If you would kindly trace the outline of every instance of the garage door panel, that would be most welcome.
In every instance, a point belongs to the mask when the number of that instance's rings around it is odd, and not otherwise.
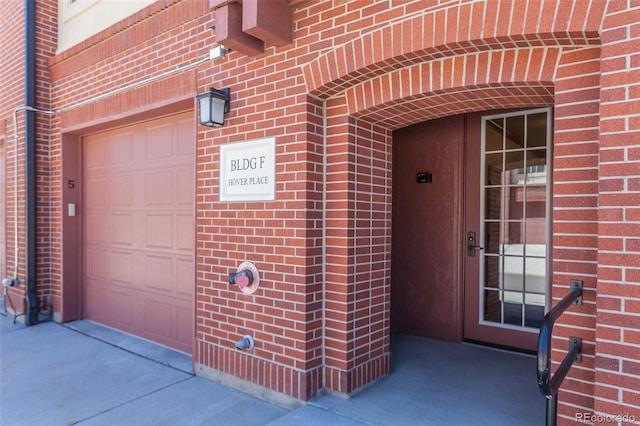
[[[109,240],[112,244],[120,246],[133,246],[133,223],[134,219],[132,214],[122,213],[124,214],[115,214],[109,217],[109,230],[110,238]]]
[[[107,189],[109,185],[108,179],[104,178],[95,178],[91,179],[85,179],[84,185],[85,187],[85,197],[84,197],[87,208],[96,207],[104,207],[108,205],[107,197],[108,193]]]
[[[172,206],[174,198],[173,196],[174,190],[174,174],[171,172],[157,172],[153,173],[148,173],[145,178],[146,182],[145,188],[146,190],[146,203],[148,206],[157,205],[165,205]]]
[[[105,214],[89,213],[85,213],[85,241],[92,243],[108,243],[109,239],[109,216]]]
[[[125,207],[133,205],[133,178],[129,175],[125,175],[123,176],[116,176],[109,179],[109,204],[114,207]]]
[[[191,113],[182,116],[163,119],[84,138],[84,221],[84,259],[85,317],[187,352],[191,351],[194,334],[195,253],[195,130]]]
[[[157,300],[153,300],[147,299],[145,302],[145,330],[150,333],[163,338],[169,338],[173,336],[172,316],[173,307],[170,303]]]
[[[85,280],[84,291],[86,298],[84,305],[85,314],[90,314],[92,318],[98,320],[101,318],[105,317],[105,315],[102,311],[104,308],[104,304],[99,302],[102,300],[106,300],[107,297],[106,292],[106,288],[99,286],[94,286]]]
[[[115,318],[116,325],[125,326],[130,326],[133,322],[133,298],[131,293],[114,289],[114,290],[107,292],[107,296],[105,305],[102,311],[106,318]]]
[[[95,281],[85,287],[87,301],[85,304],[85,310],[91,315],[91,319],[117,327],[124,328],[130,327],[133,322],[133,315],[132,308],[133,304],[132,295],[128,292],[119,291],[115,288],[109,288],[99,281]]]
[[[148,160],[164,159],[174,157],[174,153],[173,149],[175,137],[172,124],[164,124],[166,125],[154,126],[150,126],[148,130],[148,138],[145,147],[145,158]]]
[[[84,165],[85,169],[95,169],[108,166],[109,160],[108,142],[105,137],[98,137],[85,144],[85,148]]]
[[[192,288],[191,284],[195,279],[195,264],[188,258],[184,258],[176,260],[176,275],[175,279],[176,285],[176,296],[185,299],[192,293]]]
[[[148,255],[145,256],[146,278],[145,284],[148,289],[155,291],[165,292],[167,295],[171,294],[173,288],[172,284],[173,280],[172,271],[173,257]]]
[[[109,264],[109,278],[114,281],[117,282],[121,285],[131,286],[133,282],[133,254],[129,252],[123,252],[113,251],[110,253]]]
[[[146,215],[146,235],[145,248],[150,249],[167,249],[171,250],[174,246],[173,241],[173,216],[169,214],[163,215],[155,214]]]
[[[177,234],[176,239],[177,245],[176,249],[183,251],[193,251],[195,247],[195,224],[193,215],[181,214],[177,216]]]
[[[109,166],[113,167],[120,165],[131,164],[133,161],[133,132],[127,132],[125,133],[115,134],[105,143],[109,145],[106,148],[109,153]]]
[[[104,279],[108,278],[108,252],[103,249],[87,247],[89,248],[85,248],[85,277],[90,280],[97,279]]]
[[[191,120],[184,120],[176,124],[178,125],[176,127],[178,133],[177,138],[177,155],[190,158],[195,157],[196,149],[196,144],[187,142],[191,136],[190,136],[193,132],[193,125]]]
[[[194,205],[196,189],[195,188],[195,181],[193,178],[193,171],[190,169],[182,169],[177,171],[177,188],[180,188],[177,192],[176,199],[176,204],[180,205],[189,206]]]
[[[175,319],[176,339],[183,345],[191,345],[194,338],[193,329],[190,325],[194,322],[194,317],[192,308],[188,306],[184,307],[176,306],[174,315]]]

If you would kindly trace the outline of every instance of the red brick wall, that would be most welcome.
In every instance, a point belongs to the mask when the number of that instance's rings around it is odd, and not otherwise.
[[[576,413],[591,412],[593,404],[594,352],[596,270],[597,266],[598,164],[599,80],[600,48],[593,48],[569,50],[563,54],[557,69],[555,83],[554,133],[553,148],[553,228],[552,251],[553,287],[552,296],[555,301],[562,299],[569,291],[570,279],[579,279],[583,281],[583,305],[569,308],[554,328],[552,359],[558,363],[563,359],[567,351],[569,336],[582,337],[583,361],[574,365],[559,394],[560,402],[559,415],[574,420]]]
[[[640,420],[640,280],[640,109],[640,55],[637,50],[640,43],[640,3],[615,1],[609,2],[603,26],[602,41],[600,127],[598,237],[596,318],[595,409],[597,414],[615,416],[635,416],[636,421]]]
[[[327,171],[326,246],[325,313],[325,385],[328,389],[347,394],[389,373],[391,366],[389,339],[390,321],[391,215],[391,134],[389,130],[367,122],[346,118],[344,100],[327,102]]]
[[[0,15],[2,31],[2,54],[0,70],[0,82],[3,88],[3,93],[0,99],[0,117],[3,121],[5,158],[5,164],[6,182],[2,176],[2,183],[5,187],[5,200],[4,204],[6,247],[5,252],[6,258],[3,262],[5,270],[0,271],[2,277],[13,277],[17,261],[18,275],[22,280],[24,276],[24,250],[20,251],[16,262],[15,241],[15,231],[17,225],[20,247],[24,249],[24,217],[20,213],[16,224],[15,212],[16,204],[19,212],[24,210],[24,193],[21,189],[24,185],[24,164],[21,159],[24,151],[24,138],[20,136],[16,144],[14,137],[13,110],[24,104],[24,9],[21,2],[16,2],[9,7],[4,7]],[[12,304],[18,312],[24,312],[24,287],[9,288],[4,304],[11,310]],[[23,113],[18,113],[18,126],[23,126]],[[16,185],[18,189],[18,200],[15,196]]]
[[[54,283],[59,280],[59,257],[55,254],[60,252],[60,229],[54,225],[55,212],[57,207],[55,193],[56,183],[52,178],[51,172],[60,162],[59,150],[50,145],[51,134],[55,132],[50,115],[36,114],[36,214],[37,218],[36,251],[37,289],[40,309],[49,308],[55,295],[59,296],[59,291],[55,291]],[[50,70],[48,64],[48,59],[55,54],[57,46],[57,22],[58,2],[50,0],[36,2],[36,56],[35,60],[36,70],[36,107],[47,110],[51,108],[50,99]]]
[[[41,250],[39,275],[58,312],[64,284],[59,262],[63,255],[61,133],[75,134],[128,122],[178,102],[184,108],[193,96],[211,86],[231,88],[232,108],[224,127],[198,131],[196,366],[236,376],[296,398],[309,399],[322,388],[349,393],[390,371],[389,322],[391,174],[391,132],[397,128],[448,115],[492,109],[554,106],[553,211],[553,300],[562,298],[572,277],[585,281],[585,305],[571,308],[556,327],[553,356],[555,367],[564,354],[567,336],[577,332],[584,340],[584,360],[571,371],[560,395],[560,415],[570,423],[577,412],[638,413],[638,332],[638,232],[634,224],[640,221],[637,136],[638,70],[638,7],[626,11],[627,1],[549,1],[545,0],[441,3],[420,1],[386,2],[309,2],[294,11],[294,44],[278,47],[267,46],[264,54],[249,58],[233,51],[225,57],[65,111],[48,121],[39,121],[44,136],[39,139]],[[54,0],[38,1],[41,17],[50,23],[41,29],[42,57],[50,56],[49,71],[40,63],[42,106],[59,110],[206,57],[213,44],[212,13],[206,0],[158,2],[75,47],[54,56],[48,4],[53,11]],[[277,138],[277,199],[273,202],[219,203],[219,145],[263,137]],[[228,276],[243,260],[255,261],[264,279],[259,292],[248,297],[227,284]],[[2,98],[3,119],[19,104],[22,88],[11,79],[10,96]],[[245,334],[253,334],[257,348],[250,354],[236,351],[233,344]],[[19,38],[21,10],[6,26]],[[9,55],[19,59],[23,47],[9,43]],[[13,175],[15,166],[7,149],[7,171]]]

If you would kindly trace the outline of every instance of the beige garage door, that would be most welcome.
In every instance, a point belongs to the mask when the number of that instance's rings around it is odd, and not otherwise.
[[[186,352],[191,353],[194,336],[195,252],[195,165],[196,139],[192,113],[152,121],[95,135],[86,136],[83,141],[83,209],[84,317]]]

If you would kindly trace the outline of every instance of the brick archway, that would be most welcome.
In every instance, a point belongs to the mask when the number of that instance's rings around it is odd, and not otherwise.
[[[303,70],[308,93],[321,98],[329,98],[361,83],[393,70],[404,69],[416,64],[486,51],[492,52],[535,47],[570,47],[600,45],[599,31],[606,2],[596,2],[592,3],[586,13],[582,9],[574,11],[562,6],[562,1],[546,1],[548,2],[529,1],[525,4],[513,1],[496,2],[494,7],[481,3],[456,4],[446,8],[435,6],[429,9],[422,9],[406,16],[391,18],[388,26],[365,34],[361,37],[340,45],[306,65]]]
[[[386,27],[339,46],[304,67],[305,82],[313,103],[325,102],[328,174],[326,215],[334,220],[327,223],[327,274],[325,278],[327,305],[332,307],[326,331],[325,388],[348,394],[390,372],[391,362],[389,341],[391,205],[391,134],[393,130],[427,120],[474,111],[551,106],[557,107],[555,127],[566,128],[575,119],[589,113],[590,103],[598,99],[598,91],[574,91],[576,82],[592,71],[599,61],[599,26],[604,6],[598,3],[584,15],[561,9],[560,2],[531,2],[520,16],[510,2],[498,2],[495,11],[477,4],[463,4],[410,16],[391,23]],[[568,274],[589,274],[595,266],[595,257],[584,260],[584,264],[565,266],[572,253],[554,255],[553,282],[564,281]],[[571,167],[560,157],[559,177],[554,184],[560,203],[572,203],[598,193],[593,187],[586,188],[573,202],[562,198],[569,181],[562,169]],[[582,137],[572,131],[557,138],[563,158],[570,150],[579,151],[585,148],[574,143]],[[572,233],[571,224],[562,223],[563,211],[554,212],[554,234]],[[443,31],[468,20],[454,33]],[[589,165],[597,164],[597,157],[590,157]],[[585,326],[593,327],[591,320],[585,320]],[[497,24],[512,19],[507,26]]]

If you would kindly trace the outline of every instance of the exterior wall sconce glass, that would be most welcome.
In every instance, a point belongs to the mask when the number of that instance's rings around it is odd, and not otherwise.
[[[212,127],[222,126],[224,123],[224,114],[230,112],[230,88],[225,88],[219,90],[212,88],[207,92],[195,96],[199,104],[199,121],[201,125]]]

